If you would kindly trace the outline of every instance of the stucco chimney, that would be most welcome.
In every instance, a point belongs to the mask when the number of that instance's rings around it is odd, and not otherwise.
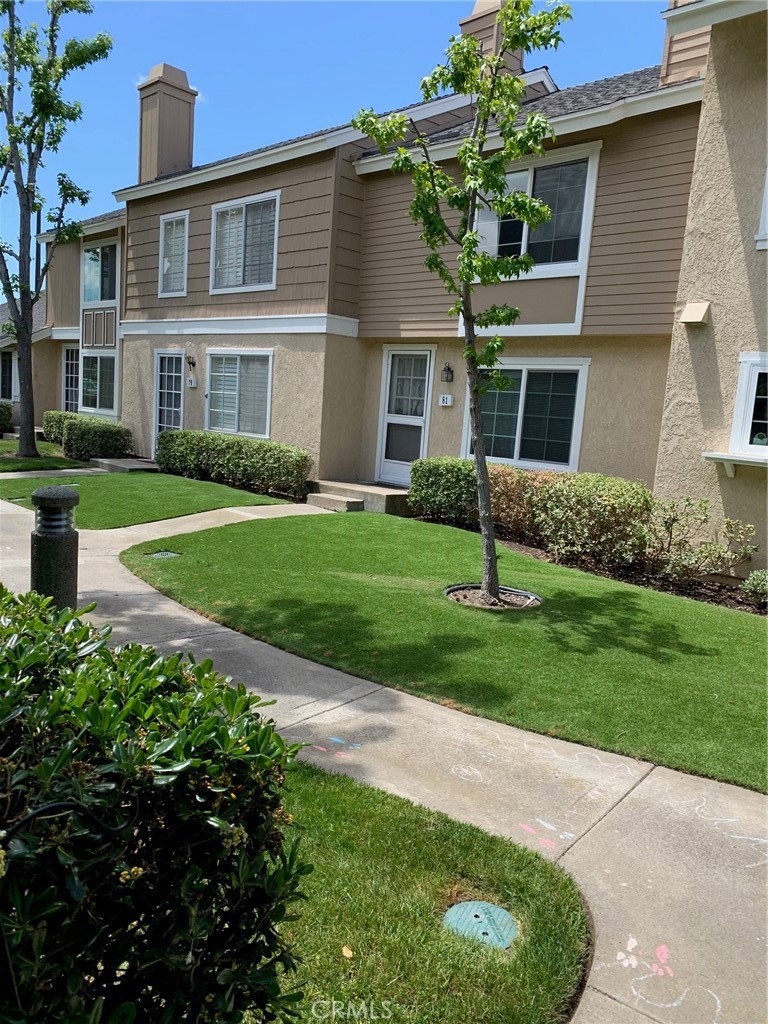
[[[190,169],[193,158],[194,108],[197,92],[189,87],[187,73],[168,64],[162,63],[152,68],[147,79],[138,86],[140,99],[139,182],[146,182],[168,174]]]
[[[496,19],[503,0],[475,0],[475,4],[470,16],[460,21],[461,30],[463,35],[473,35],[480,42],[483,54],[497,53],[499,39]],[[515,51],[506,54],[506,63],[513,74],[521,74],[523,70],[523,51]]]
[[[665,38],[660,77],[660,86],[666,86],[704,77],[706,70],[711,28],[707,27],[679,34],[670,38],[668,32]],[[693,0],[669,0],[668,9],[680,8],[695,1]]]

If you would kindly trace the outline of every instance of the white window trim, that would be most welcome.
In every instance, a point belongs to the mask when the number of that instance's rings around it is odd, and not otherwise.
[[[763,194],[761,212],[758,230],[755,236],[756,246],[757,250],[768,250],[768,170],[767,168]]]
[[[109,350],[86,348],[80,348],[79,380],[78,385],[78,412],[84,415],[92,415],[114,420],[118,420],[120,408],[121,366],[119,341],[114,348]],[[115,362],[114,387],[114,408],[99,407],[95,408],[83,406],[83,384],[84,380],[83,365],[83,358],[89,356],[94,356],[98,358],[114,358]],[[98,382],[97,384],[97,397],[98,395]]]
[[[118,308],[121,291],[122,262],[120,241],[118,236],[108,238],[92,240],[82,239],[81,243],[80,266],[80,301],[82,309]],[[116,261],[115,298],[110,300],[103,300],[85,301],[83,297],[84,291],[83,258],[85,249],[101,248],[115,244],[116,250]]]
[[[381,476],[384,461],[387,415],[390,357],[393,353],[423,355],[425,351],[430,354],[425,403],[425,410],[420,457],[426,457],[429,452],[429,436],[432,417],[432,401],[436,362],[437,344],[404,344],[386,344],[382,346],[382,365],[379,407],[379,418],[376,455],[376,479],[387,483],[387,478]]]
[[[160,215],[160,231],[158,273],[158,298],[186,297],[187,293],[188,258],[189,230],[189,210]],[[165,225],[170,221],[184,219],[184,253],[183,276],[183,289],[176,291],[163,291],[163,267],[165,236]]]
[[[207,373],[205,399],[205,429],[209,431],[224,434],[262,439],[269,439],[271,435],[271,415],[274,361],[274,349],[212,348],[207,348],[206,353],[206,369]],[[215,356],[267,356],[269,360],[268,373],[267,404],[265,421],[266,425],[266,434],[257,434],[235,430],[233,431],[210,427],[210,400],[211,358]],[[239,412],[239,364],[238,366],[238,414]]]
[[[548,164],[556,165],[586,158],[588,162],[578,261],[537,265],[529,272],[520,276],[519,281],[571,278],[578,278],[578,283],[574,318],[573,322],[557,323],[528,323],[477,329],[478,336],[532,336],[577,335],[581,333],[583,317],[589,259],[592,237],[600,154],[602,140],[582,145],[562,147],[549,151],[544,156],[527,159],[510,164],[507,171],[508,176],[521,171],[528,171],[528,190],[530,195],[534,169]],[[498,220],[497,218],[495,241],[491,237],[489,247],[490,251],[498,252]],[[463,318],[459,318],[459,335],[463,334]],[[527,241],[528,229],[526,225],[523,235],[523,241]],[[509,279],[512,284],[517,279]]]
[[[497,363],[497,369],[511,369],[557,371],[578,371],[578,376],[569,461],[567,465],[560,463],[550,463],[517,459],[487,458],[488,463],[513,466],[517,468],[531,470],[546,470],[576,472],[578,470],[585,408],[589,367],[592,360],[588,357],[545,358],[541,357],[518,358],[511,356],[501,356]],[[471,458],[469,391],[468,386],[465,395],[465,404],[463,430],[462,457]],[[518,430],[516,438],[516,447],[520,442],[520,431],[524,408],[524,395],[527,377],[525,372],[521,384],[521,399],[518,416]]]
[[[735,402],[729,450],[731,454],[750,455],[768,461],[768,446],[752,445],[748,443],[749,433],[752,417],[758,373],[768,371],[768,352],[751,352],[739,354],[739,377]]]
[[[80,394],[79,377],[81,369],[80,358],[80,349],[78,345],[63,345],[61,351],[61,395],[60,406],[61,410],[65,410],[66,398],[66,357],[68,351],[78,351],[78,403],[80,398]]]
[[[277,286],[277,264],[281,189],[279,189],[211,205],[210,266],[209,291],[210,295],[276,290]],[[247,286],[215,287],[216,220],[217,213],[227,209],[242,207],[252,203],[267,201],[275,199],[275,225],[272,276],[271,282],[267,283]]]
[[[173,349],[158,349],[154,350],[153,369],[153,403],[152,426],[152,457],[154,458],[159,433],[158,426],[159,369],[160,357],[164,356],[181,357],[182,361],[181,386],[180,429],[184,429],[185,398],[185,350],[180,348]]]

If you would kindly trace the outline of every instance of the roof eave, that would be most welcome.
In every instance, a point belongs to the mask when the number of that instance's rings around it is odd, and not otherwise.
[[[575,113],[553,116],[549,119],[558,137],[610,125],[622,120],[701,101],[703,94],[703,81],[697,80],[615,101],[598,107],[590,108]],[[389,169],[396,154],[388,153],[383,155],[375,154],[358,160],[355,164],[356,174],[363,175]],[[455,157],[463,139],[455,139],[431,147],[432,157],[437,160],[446,160]],[[488,148],[500,148],[499,136],[490,136],[488,142]]]
[[[698,2],[688,4],[684,6],[667,10],[662,15],[665,20],[669,36],[674,36],[686,32],[697,30],[723,22],[748,16],[768,10],[768,0],[698,0]]]
[[[85,225],[83,228],[81,237],[86,237],[97,234],[101,234],[113,227],[118,227],[126,225],[126,216],[124,212],[118,217],[108,217],[103,220]],[[46,243],[53,240],[55,236],[54,231],[42,232],[36,236],[36,240],[42,243]]]

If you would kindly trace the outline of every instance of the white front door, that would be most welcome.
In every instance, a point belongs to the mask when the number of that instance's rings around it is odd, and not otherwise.
[[[178,353],[155,352],[155,380],[156,384],[155,413],[155,437],[165,430],[177,430],[182,428],[183,410],[183,355]]]
[[[387,350],[385,354],[383,404],[379,448],[378,478],[383,481],[407,486],[410,482],[411,462],[426,455],[426,447],[431,388],[432,362],[432,349],[420,348]]]

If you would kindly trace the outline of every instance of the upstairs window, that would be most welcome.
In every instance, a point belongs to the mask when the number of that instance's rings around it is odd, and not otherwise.
[[[187,285],[188,211],[165,215],[160,218],[160,262],[159,297],[186,296]]]
[[[112,244],[97,246],[91,246],[83,248],[83,304],[115,301],[116,297],[117,277],[117,244]]]
[[[522,222],[511,217],[500,218],[497,251],[499,256],[517,256],[527,252],[538,264],[575,263],[579,259],[589,160],[584,159],[556,165],[544,164],[528,170],[514,172],[508,176],[509,192],[524,192],[545,203],[551,210],[551,219],[533,231]]]
[[[279,191],[217,205],[212,208],[213,223],[212,228],[211,293],[264,290],[276,288],[277,229],[278,223]]]

